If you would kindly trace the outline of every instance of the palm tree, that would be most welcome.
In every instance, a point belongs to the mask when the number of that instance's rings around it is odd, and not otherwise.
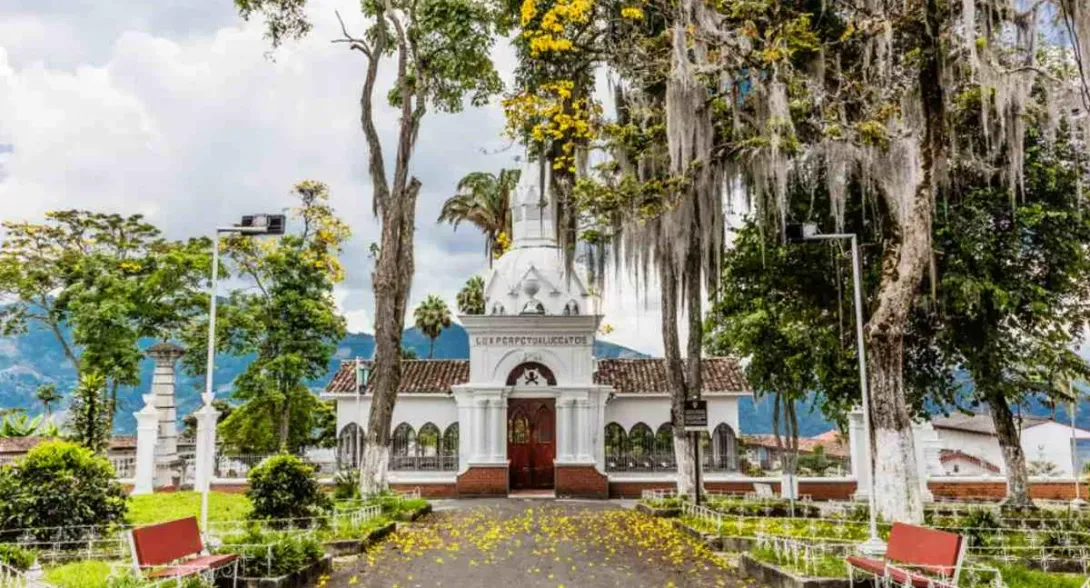
[[[485,313],[484,281],[482,277],[478,276],[473,276],[466,283],[457,295],[456,303],[460,313],[464,315],[480,315]]]
[[[445,201],[437,222],[450,222],[456,229],[462,221],[470,222],[486,235],[486,254],[490,260],[501,255],[506,246],[501,244],[509,237],[511,229],[510,200],[520,178],[520,169],[501,169],[498,175],[486,172],[473,172],[463,177],[457,184],[457,193]]]
[[[418,305],[414,312],[415,325],[423,334],[429,338],[429,359],[433,357],[434,343],[443,329],[448,328],[451,324],[451,317],[449,309],[445,301],[437,295],[431,294],[423,302]]]
[[[39,386],[35,393],[38,401],[42,403],[44,411],[47,415],[51,415],[51,406],[59,402],[62,398],[61,394],[57,391],[54,384],[50,383]]]

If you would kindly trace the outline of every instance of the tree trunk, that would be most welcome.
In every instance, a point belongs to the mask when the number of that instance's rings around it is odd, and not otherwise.
[[[401,344],[406,305],[414,269],[413,248],[413,232],[415,216],[415,203],[421,185],[414,177],[403,194],[394,193],[384,214],[379,256],[373,278],[373,288],[376,302],[375,319],[375,355],[372,379],[374,384],[367,431],[367,438],[361,477],[361,490],[364,496],[384,491],[388,488],[387,472],[390,450],[391,419],[401,379]]]
[[[675,458],[677,465],[676,486],[679,495],[690,495],[694,493],[695,485],[695,462],[689,437],[684,426],[684,408],[687,395],[684,364],[681,357],[677,325],[679,282],[669,245],[661,242],[657,250],[661,295],[662,331],[664,348],[666,379],[671,398],[671,421],[673,426]]]
[[[435,339],[433,338],[429,338],[429,353],[428,358],[431,359],[433,358],[434,347]]]
[[[279,416],[278,431],[278,451],[289,451],[290,420],[290,414],[291,410],[290,397],[285,394]]]
[[[912,424],[905,396],[903,366],[904,348],[903,339],[911,308],[930,256],[931,203],[925,181],[916,190],[912,206],[901,226],[901,243],[888,245],[883,265],[881,286],[877,296],[878,305],[866,328],[873,442],[875,489],[874,503],[883,517],[888,521],[923,522],[923,507],[915,456]]]
[[[998,440],[1005,461],[1007,484],[1007,498],[1003,501],[1004,506],[1021,507],[1034,507],[1030,492],[1029,476],[1025,456],[1020,441],[1020,436],[1013,414],[1002,390],[989,387],[981,389],[989,405]]]

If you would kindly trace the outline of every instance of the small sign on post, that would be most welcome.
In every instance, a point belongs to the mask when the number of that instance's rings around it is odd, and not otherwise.
[[[707,400],[686,400],[684,412],[684,426],[687,431],[701,431],[706,430],[708,426],[707,411]]]

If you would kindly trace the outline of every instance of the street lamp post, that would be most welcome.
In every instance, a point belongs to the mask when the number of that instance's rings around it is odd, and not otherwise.
[[[212,405],[214,398],[214,367],[219,251],[219,235],[227,233],[232,233],[252,235],[279,235],[284,233],[285,223],[285,215],[253,215],[242,217],[242,221],[239,225],[228,227],[217,227],[213,240],[213,251],[210,288],[209,319],[205,390],[202,396],[203,405],[197,412],[196,461],[195,486],[201,491],[201,530],[208,533],[208,499],[214,468],[216,421],[219,414]]]
[[[872,451],[871,420],[863,327],[861,264],[857,234],[851,233],[819,234],[815,224],[793,224],[786,227],[787,242],[796,243],[815,240],[836,240],[849,239],[851,244],[853,279],[853,292],[856,322],[858,367],[864,417],[864,428],[866,463],[868,481],[869,539],[859,546],[860,553],[874,556],[884,554],[887,546],[879,536],[877,530],[877,515],[875,507],[875,476]]]

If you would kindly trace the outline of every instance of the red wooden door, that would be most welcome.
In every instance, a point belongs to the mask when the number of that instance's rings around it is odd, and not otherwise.
[[[553,399],[510,399],[509,404],[508,441],[508,457],[510,461],[510,480],[512,489],[552,489],[554,484],[553,462],[555,455],[555,412]]]

